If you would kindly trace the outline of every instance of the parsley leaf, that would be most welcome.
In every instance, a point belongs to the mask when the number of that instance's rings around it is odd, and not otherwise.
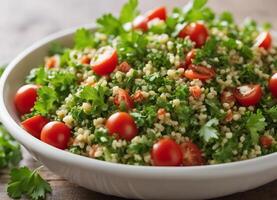
[[[277,120],[277,106],[273,106],[275,107],[271,107],[268,111],[267,109],[267,112],[272,119],[273,120]]]
[[[200,136],[204,138],[205,142],[209,142],[211,140],[209,139],[215,138],[213,139],[218,139],[218,134],[219,134],[217,130],[211,126],[217,126],[219,123],[217,119],[216,118],[212,118],[214,119],[209,120],[206,124],[202,126],[199,132]]]
[[[48,53],[49,56],[52,56],[56,54],[62,55],[64,52],[65,48],[60,45],[62,44],[55,42],[54,41],[51,45],[49,50]]]
[[[8,194],[11,198],[21,198],[22,195],[28,195],[26,196],[33,200],[45,199],[47,193],[51,193],[52,191],[50,184],[41,178],[37,171],[38,169],[31,171],[26,167],[22,167],[17,169],[17,168],[12,169],[10,173],[10,180],[8,184],[7,190]]]
[[[35,112],[45,116],[53,111],[55,107],[54,103],[56,102],[58,97],[57,94],[54,89],[50,87],[45,86],[38,89],[38,97],[36,102],[34,106],[34,108]]]
[[[260,110],[258,110],[256,114],[252,113],[249,116],[247,121],[246,122],[246,127],[247,129],[250,133],[253,144],[257,144],[259,139],[259,135],[258,132],[260,132],[264,130],[266,125],[265,118]]]
[[[105,99],[108,94],[108,90],[106,87],[100,86],[93,87],[87,86],[86,85],[80,93],[80,98],[84,100],[91,101],[95,110],[99,110],[101,111],[106,110],[108,109],[108,105],[105,103]]]
[[[78,29],[75,33],[74,38],[75,48],[80,49],[87,47],[95,47],[96,43],[96,42],[91,32],[91,31],[88,30],[84,28],[80,28],[82,29]]]
[[[22,158],[20,147],[20,145],[12,138],[4,127],[4,126],[0,124],[0,169],[3,168],[7,167],[16,166]]]
[[[97,19],[97,23],[99,26],[99,31],[104,33],[108,35],[118,35],[122,32],[124,32],[123,27],[120,21],[111,14],[106,14],[99,18]]]
[[[130,0],[125,4],[124,4],[121,10],[119,19],[121,23],[125,24],[124,23],[132,21],[139,13],[139,11],[137,9],[138,4],[138,0]]]

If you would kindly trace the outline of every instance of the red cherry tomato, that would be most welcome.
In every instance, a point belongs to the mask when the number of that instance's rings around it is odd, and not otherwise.
[[[273,74],[269,81],[269,85],[268,85],[270,92],[271,90],[272,96],[275,96],[273,97],[277,98],[277,73]]]
[[[125,112],[116,112],[109,117],[106,123],[106,128],[107,128],[110,135],[115,135],[118,137],[116,138],[121,138],[126,140],[129,141],[135,137],[138,133],[138,129],[133,118],[127,113]]]
[[[35,137],[39,139],[40,139],[40,136],[42,128],[49,122],[49,120],[42,116],[38,115],[27,119],[22,122],[21,123],[22,127],[29,133]]]
[[[54,121],[52,122],[50,122],[44,126],[41,132],[41,140],[46,143],[60,149],[65,149],[68,147],[68,143],[70,139],[71,133],[71,131],[69,127],[63,123],[62,122]]]
[[[233,106],[235,104],[236,100],[235,96],[234,95],[232,90],[231,89],[227,89],[223,91],[221,95],[221,103],[224,104],[222,103],[227,103],[231,106]]]
[[[180,144],[180,145],[183,155],[183,165],[186,166],[191,166],[204,165],[205,161],[202,155],[202,153],[198,146],[192,142],[191,141],[187,141]]]
[[[196,50],[194,49],[192,49],[186,56],[185,63],[186,67],[190,66],[192,64],[192,60],[195,58],[196,54]]]
[[[205,81],[213,78],[214,76],[215,78],[215,72],[213,68],[208,68],[204,66],[192,65],[190,65],[186,71],[185,70],[184,76],[189,79],[198,79],[202,81]]]
[[[117,54],[115,49],[109,46],[105,46],[107,47],[101,47],[101,48],[97,50],[95,57],[93,58],[91,62],[92,70],[98,75],[102,76],[107,75],[113,72],[116,67],[118,63],[118,59]]]
[[[243,106],[253,106],[259,103],[260,100],[262,96],[262,90],[260,86],[261,85],[255,84],[257,85],[244,85],[236,88],[234,92],[234,95],[238,102]]]
[[[146,16],[148,20],[149,21],[150,21],[157,18],[161,20],[165,21],[167,17],[166,8],[163,6],[150,11],[146,14]]]
[[[158,8],[157,8],[148,12],[145,16],[139,15],[141,16],[136,17],[134,21],[133,22],[133,28],[141,30],[145,32],[148,30],[148,22],[156,18],[165,21],[167,16],[165,7],[160,7]]]
[[[21,87],[20,87],[16,93],[14,102],[15,104],[15,106],[18,112],[22,115],[30,112],[32,108],[33,108],[36,101],[37,95],[38,86],[37,85],[29,84]]]
[[[123,102],[125,105],[127,109],[128,110],[132,109],[134,106],[133,100],[132,100],[127,91],[123,90],[124,89],[119,89],[118,94],[115,96],[114,101],[115,105],[120,106],[121,103]]]
[[[257,38],[254,46],[258,47],[263,48],[266,50],[267,50],[271,47],[272,39],[271,34],[268,32],[262,32]]]
[[[180,166],[182,163],[183,157],[182,152],[180,147],[174,140],[167,138],[163,138],[154,144],[151,152],[151,156],[153,163],[154,166]]]
[[[179,34],[179,37],[184,38],[188,36],[194,43],[195,41],[195,45],[198,49],[199,48],[204,45],[209,35],[208,32],[207,28],[201,23],[192,23],[190,24],[189,24],[182,29]]]
[[[260,141],[261,146],[266,149],[270,148],[273,142],[273,139],[271,137],[264,135],[259,137],[261,138],[259,139]]]

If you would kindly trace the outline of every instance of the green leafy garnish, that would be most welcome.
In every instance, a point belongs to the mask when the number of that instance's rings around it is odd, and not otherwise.
[[[101,18],[97,19],[97,23],[99,26],[99,31],[107,34],[108,35],[118,35],[123,32],[124,32],[121,22],[111,14],[105,14],[107,15],[103,15]]]
[[[273,120],[277,120],[277,106],[273,106],[275,107],[271,107],[268,111],[267,109],[267,112],[272,119]]]
[[[50,184],[48,183],[44,180],[42,178],[38,173],[38,169],[32,171],[26,167],[23,167],[19,168],[15,168],[11,170],[10,175],[10,180],[8,184],[7,190],[8,194],[11,198],[21,198],[22,195],[25,195],[32,200],[34,200],[45,199],[47,193],[51,193],[52,191]]]
[[[138,0],[130,0],[125,4],[124,4],[121,10],[119,19],[121,23],[131,22],[139,13],[139,11],[137,9],[138,4]]]
[[[0,124],[0,169],[8,167],[16,166],[22,158],[20,145],[12,138],[4,127],[4,126]]]
[[[54,89],[50,87],[45,86],[38,89],[38,98],[34,106],[34,108],[35,112],[40,114],[42,115],[46,115],[50,113],[54,110],[55,106],[54,104],[58,97],[57,94]]]
[[[263,131],[265,129],[266,125],[265,118],[262,114],[260,110],[258,110],[256,114],[252,113],[250,113],[248,120],[246,122],[246,127],[247,129],[250,133],[253,144],[257,144],[259,139],[259,132]]]
[[[212,126],[216,126],[220,123],[219,122],[218,120],[214,118],[214,119],[209,120],[206,124],[202,126],[199,132],[200,136],[204,139],[205,142],[209,142],[212,138],[217,139],[218,139],[218,134],[219,134],[217,130]]]
[[[91,31],[84,28],[80,28],[82,29],[78,29],[75,33],[74,38],[75,48],[80,49],[87,47],[95,47],[96,43],[95,38],[94,38],[92,33]]]

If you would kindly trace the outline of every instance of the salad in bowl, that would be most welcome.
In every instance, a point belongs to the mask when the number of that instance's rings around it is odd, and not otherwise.
[[[185,11],[176,7],[171,14],[163,6],[139,15],[136,0],[131,0],[123,6],[119,18],[107,13],[97,20],[97,30],[93,31],[83,28],[77,30],[74,36],[74,46],[69,48],[54,42],[44,61],[26,76],[25,84],[19,88],[14,97],[14,104],[21,119],[21,126],[29,133],[38,139],[50,145],[79,155],[110,162],[132,165],[161,166],[187,166],[208,165],[245,160],[277,152],[277,122],[277,46],[274,46],[268,24],[260,28],[255,21],[250,20],[242,25],[237,25],[228,11],[218,15],[204,5],[205,1],[195,1],[190,8]]]

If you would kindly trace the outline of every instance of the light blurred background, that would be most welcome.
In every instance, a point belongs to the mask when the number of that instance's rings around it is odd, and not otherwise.
[[[47,35],[63,29],[93,22],[98,17],[102,14],[108,12],[118,13],[123,3],[128,0],[0,0],[0,42],[1,46],[0,53],[0,63],[7,62],[23,50],[34,42]],[[218,12],[226,10],[234,12],[237,22],[240,23],[244,18],[249,17],[256,19],[260,22],[270,22],[277,28],[277,0],[209,0],[209,5]],[[165,5],[170,9],[175,6],[182,7],[189,1],[187,0],[140,0],[140,7],[142,12],[160,5]]]

